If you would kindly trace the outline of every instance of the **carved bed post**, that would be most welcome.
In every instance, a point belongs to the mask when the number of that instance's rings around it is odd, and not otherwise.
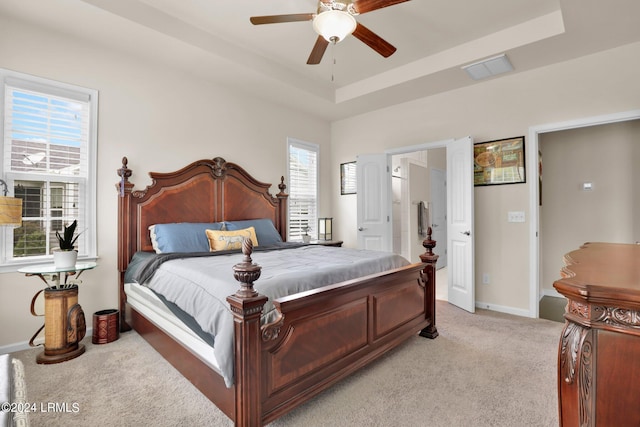
[[[284,182],[284,176],[281,176],[281,181],[278,187],[280,191],[276,196],[279,200],[278,213],[278,220],[279,224],[276,224],[277,226],[283,241],[287,241],[287,202],[288,194],[285,193],[286,188],[286,184]]]
[[[262,425],[261,389],[261,330],[260,319],[264,304],[268,301],[267,297],[259,294],[253,287],[253,282],[259,278],[261,273],[261,267],[253,263],[251,257],[253,246],[250,239],[244,239],[242,246],[244,257],[243,262],[237,264],[233,267],[235,279],[241,283],[241,288],[233,295],[227,297],[234,317],[235,355],[235,426],[250,427]]]
[[[420,277],[425,289],[425,309],[426,313],[431,315],[431,323],[420,332],[421,336],[434,339],[439,335],[436,326],[436,307],[435,303],[436,281],[436,264],[439,256],[433,253],[433,249],[436,245],[436,241],[432,240],[432,230],[429,226],[427,232],[427,237],[423,242],[426,252],[420,255],[420,259],[426,265],[421,272]]]
[[[123,157],[122,162],[122,167],[116,171],[120,177],[120,181],[116,186],[119,194],[118,203],[118,248],[119,294],[120,332],[130,331],[131,327],[126,322],[125,310],[126,300],[126,295],[124,291],[124,274],[132,255],[129,239],[129,225],[130,218],[128,214],[131,194],[134,184],[127,181],[133,172],[128,168],[128,161],[127,157]]]

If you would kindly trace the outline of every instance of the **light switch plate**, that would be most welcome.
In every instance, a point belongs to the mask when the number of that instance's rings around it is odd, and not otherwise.
[[[508,214],[508,222],[517,222],[521,223],[525,222],[525,212],[523,211],[509,211]]]

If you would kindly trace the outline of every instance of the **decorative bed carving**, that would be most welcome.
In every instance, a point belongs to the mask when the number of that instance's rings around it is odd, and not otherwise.
[[[253,283],[260,274],[260,267],[251,261],[251,243],[243,244],[244,260],[228,273],[240,282],[238,291],[227,298],[235,320],[235,382],[232,388],[226,388],[222,377],[191,351],[126,303],[124,288],[124,273],[135,251],[152,251],[148,227],[153,224],[177,222],[214,222],[270,218],[285,241],[287,196],[283,177],[278,187],[280,191],[274,198],[269,192],[270,185],[257,181],[242,168],[221,158],[197,161],[177,171],[169,173],[151,172],[152,184],[140,191],[134,191],[134,184],[128,181],[132,174],[125,156],[118,172],[118,260],[121,325],[123,331],[134,329],[239,426],[259,426],[273,421],[414,335],[436,338],[438,334],[435,323],[435,265],[438,257],[431,251],[435,245],[430,230],[424,244],[426,251],[419,263],[285,297],[273,301],[281,316],[271,324],[260,325],[260,317],[267,298],[253,290]]]

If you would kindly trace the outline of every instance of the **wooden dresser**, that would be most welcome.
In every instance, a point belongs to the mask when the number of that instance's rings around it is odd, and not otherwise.
[[[560,425],[565,427],[572,426],[640,426],[640,245],[629,244],[587,243],[579,249],[565,255],[565,266],[561,273],[562,278],[554,283],[554,288],[568,299],[565,315],[566,323],[560,339],[558,359],[558,389]]]

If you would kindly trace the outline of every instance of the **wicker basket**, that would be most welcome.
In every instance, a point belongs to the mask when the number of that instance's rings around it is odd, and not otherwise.
[[[76,357],[85,352],[85,347],[79,342],[84,338],[86,331],[84,312],[78,302],[78,285],[59,288],[46,288],[40,291],[32,298],[31,311],[35,316],[34,306],[36,298],[44,291],[45,319],[45,325],[36,332],[29,342],[30,346],[35,346],[34,340],[44,327],[45,333],[44,351],[36,356],[36,362],[40,364],[49,364],[63,362]]]

